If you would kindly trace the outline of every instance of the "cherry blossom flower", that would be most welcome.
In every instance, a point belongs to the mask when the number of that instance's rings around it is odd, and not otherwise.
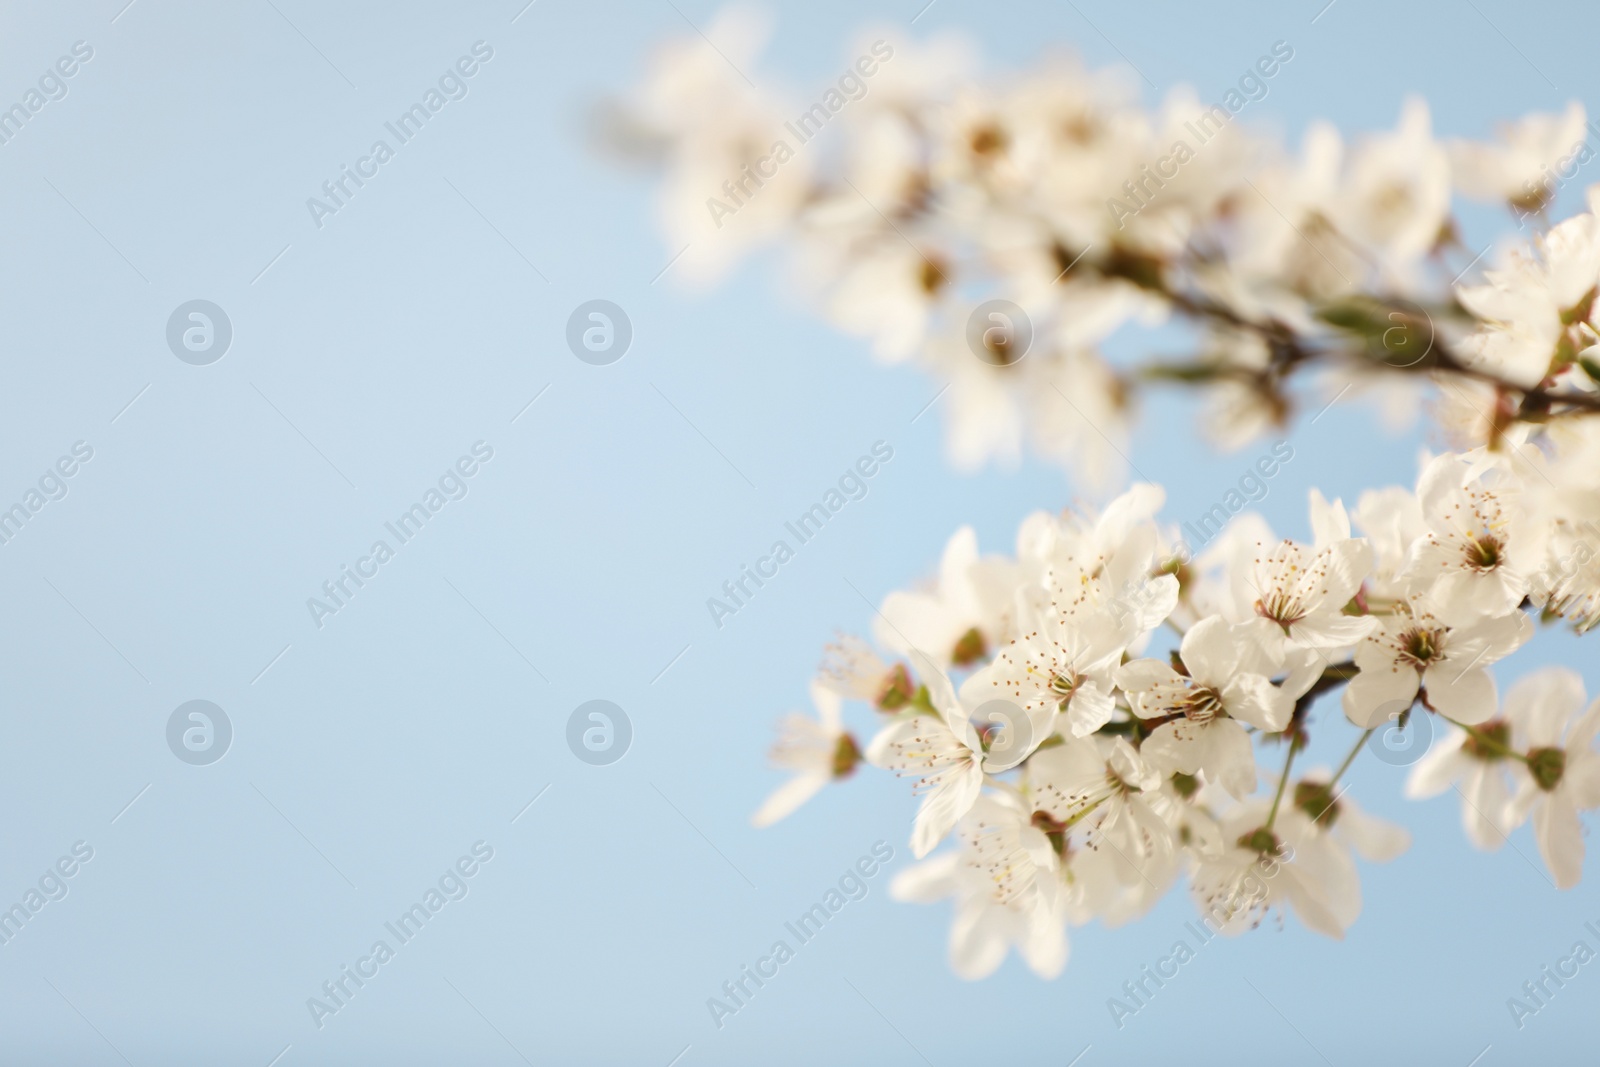
[[[1399,576],[1411,557],[1411,546],[1428,532],[1420,504],[1412,491],[1399,485],[1381,489],[1364,491],[1351,515],[1352,522],[1374,549],[1374,563],[1366,582],[1368,599],[1394,600],[1405,597],[1406,587]]]
[[[1391,862],[1410,848],[1411,834],[1402,827],[1371,815],[1361,808],[1348,794],[1348,788],[1332,786],[1326,769],[1315,769],[1306,773],[1293,789],[1292,804],[1310,819],[1309,832],[1326,835],[1353,854],[1370,862]]]
[[[1068,515],[1057,521],[1032,524],[1032,542],[1025,551],[1042,571],[1041,580],[1059,610],[1081,607],[1102,607],[1143,635],[1158,626],[1173,610],[1178,592],[1176,580],[1170,575],[1152,575],[1159,538],[1152,518],[1165,499],[1164,489],[1141,482],[1117,497],[1098,515]]]
[[[1600,699],[1584,708],[1586,697],[1581,677],[1566,668],[1552,667],[1526,677],[1508,693],[1503,714],[1512,726],[1512,748],[1525,754],[1525,760],[1512,763],[1511,771],[1518,784],[1509,806],[1510,820],[1517,825],[1531,816],[1540,853],[1560,889],[1575,887],[1581,878],[1585,850],[1579,810],[1600,807],[1600,755],[1593,743],[1600,726]]]
[[[1402,574],[1416,592],[1427,592],[1442,614],[1463,618],[1501,615],[1515,608],[1527,593],[1528,583],[1522,563],[1528,554],[1518,552],[1520,538],[1513,538],[1516,496],[1468,480],[1472,473],[1456,456],[1447,453],[1434,459],[1420,477],[1417,494],[1428,531],[1414,543],[1410,558]]]
[[[977,569],[979,561],[976,533],[969,527],[963,527],[951,537],[944,552],[936,585],[925,593],[894,593],[886,598],[875,621],[875,634],[881,644],[906,654],[921,652],[943,666],[967,667],[985,658],[997,637],[1008,597],[995,596]]]
[[[1421,799],[1435,796],[1453,788],[1460,794],[1463,828],[1471,843],[1488,852],[1502,847],[1513,827],[1509,812],[1511,789],[1509,782],[1511,752],[1509,748],[1510,725],[1501,718],[1480,723],[1473,734],[1447,723],[1425,755],[1414,765],[1405,787],[1406,797]]]
[[[1232,936],[1258,926],[1274,908],[1290,908],[1309,929],[1338,940],[1358,916],[1362,905],[1359,877],[1350,855],[1325,833],[1317,832],[1309,815],[1288,806],[1279,810],[1272,830],[1265,827],[1270,806],[1263,800],[1252,800],[1237,807],[1222,820],[1222,837],[1231,844],[1220,857],[1201,859],[1191,881],[1192,894],[1204,920],[1220,932]]]
[[[1465,195],[1486,201],[1503,200],[1524,212],[1541,210],[1552,196],[1553,172],[1562,161],[1576,157],[1587,138],[1585,109],[1581,103],[1572,100],[1562,114],[1531,113],[1501,127],[1494,142],[1452,141],[1448,146],[1454,180]]]
[[[1350,524],[1341,503],[1328,504],[1319,493],[1312,492],[1312,521],[1316,539],[1313,547],[1285,539],[1272,546],[1258,546],[1251,571],[1239,567],[1234,573],[1255,592],[1254,613],[1270,625],[1263,640],[1276,639],[1282,649],[1334,649],[1348,647],[1377,629],[1377,619],[1345,613],[1372,567],[1373,552],[1366,540],[1351,537]]]
[[[1579,634],[1585,633],[1600,622],[1600,535],[1600,531],[1590,525],[1581,526],[1559,521],[1549,537],[1546,558],[1530,577],[1529,594],[1532,604],[1546,615],[1569,620]]]
[[[913,713],[884,727],[867,747],[867,762],[903,775],[917,775],[915,790],[924,796],[914,823],[912,846],[915,857],[924,858],[976,802],[984,779],[984,752],[977,733],[947,677],[931,659],[915,651],[910,657],[936,714]]]
[[[1595,215],[1598,192],[1590,190],[1590,212],[1566,220],[1535,239],[1532,248],[1512,250],[1496,269],[1487,271],[1484,285],[1458,287],[1456,294],[1461,303],[1485,324],[1463,347],[1463,356],[1474,366],[1497,374],[1518,385],[1533,386],[1564,367],[1555,366],[1562,343],[1582,348],[1594,342],[1581,328],[1589,320],[1600,278],[1600,222]]]
[[[966,680],[960,694],[973,707],[993,698],[1014,701],[1035,727],[1047,734],[1055,730],[1058,710],[1062,716],[1061,731],[1073,737],[1084,737],[1109,722],[1113,712],[1112,677],[1128,644],[1137,635],[1132,617],[1118,618],[1106,610],[1080,610],[1051,598],[1045,605],[1028,607],[1023,617],[1024,633],[999,650],[991,662]]]
[[[858,636],[841,634],[836,641],[825,648],[823,662],[816,682],[839,696],[867,702],[884,711],[898,711],[910,703],[914,695],[914,688],[909,673],[901,663],[891,666],[865,641]]]
[[[1027,789],[1035,811],[1045,814],[1053,824],[1070,830],[1092,850],[1105,846],[1123,863],[1116,865],[1122,882],[1129,885],[1141,880],[1164,881],[1175,863],[1175,836],[1172,829],[1150,804],[1163,779],[1123,738],[1086,738],[1041,751],[1029,764]]]
[[[752,817],[752,825],[759,827],[769,826],[791,814],[832,780],[850,775],[861,756],[853,737],[842,728],[840,696],[818,681],[811,685],[811,696],[818,713],[817,720],[798,714],[786,717],[780,724],[780,736],[771,753],[773,765],[792,772],[793,776],[769,796]]]
[[[1055,873],[1058,860],[1045,834],[1030,824],[1014,796],[1003,794],[982,797],[960,822],[960,848],[898,873],[889,889],[895,900],[929,903],[954,895],[957,913],[950,934],[949,950],[952,969],[960,976],[973,981],[993,974],[1013,946],[1037,976],[1051,978],[1063,971],[1067,957],[1065,897]]]
[[[1279,666],[1250,636],[1250,630],[1214,617],[1195,624],[1182,639],[1179,655],[1188,674],[1181,674],[1160,660],[1144,659],[1125,664],[1116,674],[1117,685],[1127,693],[1135,713],[1142,719],[1163,718],[1140,749],[1145,758],[1162,769],[1192,774],[1202,771],[1238,798],[1248,794],[1256,783],[1255,765],[1245,724],[1271,732],[1287,726],[1294,699],[1272,684],[1269,674]]]
[[[1412,97],[1405,102],[1398,127],[1392,132],[1372,137],[1357,147],[1332,212],[1336,225],[1349,236],[1383,257],[1392,273],[1403,276],[1406,267],[1428,252],[1433,246],[1449,213],[1450,167],[1444,148],[1432,139],[1429,109],[1423,99]]]
[[[1424,597],[1398,603],[1394,614],[1381,617],[1382,627],[1358,643],[1353,660],[1359,672],[1344,690],[1343,703],[1347,717],[1357,726],[1373,729],[1409,708],[1422,690],[1426,705],[1455,722],[1471,726],[1488,720],[1495,712],[1495,685],[1486,668],[1523,645],[1532,634],[1532,623],[1519,611],[1454,625]]]

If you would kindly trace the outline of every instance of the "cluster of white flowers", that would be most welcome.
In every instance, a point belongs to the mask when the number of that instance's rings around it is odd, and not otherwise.
[[[1060,60],[1018,80],[983,82],[959,42],[878,36],[815,106],[789,105],[746,79],[765,35],[758,19],[731,11],[699,38],[664,49],[623,126],[669,164],[662,220],[689,276],[712,279],[758,243],[783,239],[828,317],[888,360],[916,359],[949,383],[950,450],[963,467],[1033,449],[1064,463],[1092,487],[1117,484],[1136,389],[1155,381],[1205,390],[1202,430],[1227,447],[1288,421],[1297,406],[1290,379],[1310,369],[1328,392],[1360,383],[1416,411],[1416,386],[1437,389],[1436,418],[1455,451],[1424,456],[1415,486],[1366,491],[1352,510],[1311,491],[1309,544],[1276,537],[1260,517],[1242,513],[1198,555],[1158,519],[1163,490],[1138,484],[1095,514],[1031,515],[1011,557],[982,557],[970,528],[951,538],[933,585],[885,599],[870,642],[851,636],[834,645],[812,692],[820,718],[788,718],[774,759],[795,774],[756,814],[766,826],[863,762],[913,778],[921,800],[910,841],[920,863],[893,883],[901,899],[956,898],[951,962],[969,978],[991,973],[1012,946],[1043,976],[1064,967],[1068,925],[1137,918],[1182,879],[1214,928],[1237,933],[1287,909],[1314,931],[1341,937],[1362,907],[1355,858],[1388,861],[1408,847],[1406,832],[1361,813],[1340,780],[1376,732],[1435,727],[1406,788],[1418,798],[1456,788],[1470,840],[1491,849],[1528,820],[1556,886],[1577,884],[1584,851],[1579,812],[1600,806],[1600,711],[1571,670],[1550,667],[1522,678],[1501,703],[1490,668],[1529,641],[1537,619],[1585,634],[1600,621],[1600,190],[1589,192],[1589,211],[1550,227],[1545,217],[1560,188],[1592,157],[1583,107],[1518,120],[1489,143],[1438,140],[1423,101],[1406,101],[1396,129],[1347,143],[1327,124],[1311,126],[1298,153],[1239,127],[1240,94],[1208,107],[1182,89],[1148,110],[1119,76]],[[1455,195],[1505,204],[1533,235],[1491,256],[1480,284],[1460,280],[1482,258],[1461,245],[1452,209]],[[1196,328],[1198,356],[1175,364],[1118,366],[1100,350],[1114,331],[1178,319]],[[1294,772],[1316,700],[1338,689],[1355,741],[1338,769]],[[973,309],[994,298],[1021,308],[1029,331],[972,329]],[[844,701],[864,702],[879,720],[864,746],[845,726]],[[1270,78],[1295,55],[1280,40],[1256,69]],[[1167,659],[1144,655],[1164,627],[1180,638]],[[1258,771],[1256,747],[1275,751],[1281,769]]]
[[[1545,382],[1534,408],[1568,384],[1592,411],[1595,382],[1576,356],[1597,339],[1588,322],[1600,249],[1592,216],[1561,225],[1452,300],[1452,281],[1479,258],[1459,241],[1453,196],[1506,203],[1518,219],[1540,218],[1559,187],[1591,159],[1584,109],[1575,102],[1562,115],[1530,114],[1487,143],[1436,139],[1424,101],[1406,100],[1396,128],[1347,143],[1329,124],[1312,125],[1297,152],[1244,126],[1245,97],[1231,89],[1214,105],[1179,87],[1151,110],[1119,71],[1089,71],[1067,56],[1019,78],[981,81],[972,54],[956,39],[911,42],[892,32],[868,36],[848,54],[859,61],[818,100],[779,94],[747,80],[767,36],[763,19],[734,8],[698,35],[661,49],[615,140],[652,151],[667,167],[660,208],[678,276],[708,282],[763,242],[789,246],[800,282],[832,321],[888,361],[915,360],[950,386],[943,406],[952,461],[965,468],[1017,457],[1027,447],[1070,468],[1082,483],[1105,489],[1120,481],[1137,390],[1154,381],[1200,384],[1210,396],[1200,420],[1206,436],[1229,448],[1285,422],[1297,407],[1289,377],[1317,366],[1323,397],[1354,382],[1386,381],[1389,414],[1415,411],[1414,386],[1446,375],[1447,422],[1483,443],[1506,428],[1518,407],[1496,389],[1536,389],[1551,371],[1577,380]],[[1123,365],[1104,357],[1101,343],[1127,325],[1157,326],[1175,318],[1195,327],[1197,357],[1181,364]],[[1021,307],[1030,325],[1027,351],[1013,330],[971,330],[974,310],[993,297]],[[1256,70],[1292,78],[1293,45],[1274,41]]]
[[[1014,557],[981,557],[970,528],[952,537],[933,587],[886,597],[871,642],[848,637],[832,647],[812,692],[821,721],[794,715],[783,723],[775,760],[795,774],[757,813],[762,826],[786,816],[829,781],[851,775],[862,761],[912,778],[920,799],[910,846],[923,859],[955,831],[956,847],[898,876],[893,891],[901,899],[957,898],[950,957],[958,973],[977,978],[995,969],[1013,944],[1040,975],[1055,975],[1066,962],[1066,926],[1097,918],[1113,925],[1141,915],[1184,875],[1204,915],[1224,932],[1241,932],[1284,905],[1311,929],[1336,938],[1358,917],[1362,898],[1352,854],[1380,862],[1397,856],[1410,841],[1406,832],[1360,812],[1338,782],[1376,730],[1403,728],[1413,714],[1441,719],[1435,745],[1414,769],[1407,792],[1428,797],[1457,783],[1470,839],[1491,848],[1531,815],[1542,854],[1560,887],[1577,883],[1584,853],[1578,811],[1600,806],[1600,700],[1586,709],[1582,681],[1555,667],[1521,680],[1500,707],[1490,667],[1530,639],[1537,567],[1548,564],[1550,516],[1513,494],[1512,461],[1484,450],[1428,459],[1414,492],[1398,487],[1365,493],[1354,513],[1311,493],[1311,545],[1275,537],[1258,516],[1243,514],[1198,558],[1155,518],[1164,493],[1139,484],[1096,515],[1035,513],[1022,524]],[[1306,745],[1312,700],[1342,685],[1344,716],[1361,730],[1341,768],[1293,775],[1294,755]],[[865,747],[844,727],[843,699],[867,703],[880,721]],[[1182,636],[1169,661],[1141,655],[1163,625]],[[1282,771],[1258,771],[1255,747],[1278,751]]]

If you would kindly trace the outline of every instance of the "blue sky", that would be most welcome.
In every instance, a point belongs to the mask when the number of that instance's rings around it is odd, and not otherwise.
[[[1600,985],[1588,967],[1519,1033],[1504,1001],[1600,922],[1592,890],[1553,891],[1525,831],[1492,856],[1469,848],[1450,802],[1402,802],[1403,771],[1363,759],[1351,774],[1352,798],[1413,828],[1416,846],[1394,865],[1362,867],[1365,913],[1341,945],[1288,925],[1210,945],[1120,1031],[1104,1001],[1181,936],[1193,909],[1180,893],[1131,928],[1076,930],[1067,974],[1041,983],[1013,960],[986,983],[962,983],[945,966],[946,909],[890,903],[886,883],[906,862],[911,798],[888,776],[863,773],[764,833],[746,819],[776,778],[763,761],[775,717],[802,704],[822,645],[838,629],[865,631],[872,602],[931,569],[951,531],[970,521],[987,548],[1007,549],[1022,516],[1078,495],[1058,470],[1037,464],[965,477],[947,467],[936,418],[912,420],[941,384],[912,370],[880,367],[786,291],[778,262],[759,255],[710,293],[676,288],[654,220],[652,179],[596,158],[584,127],[594,103],[633,84],[654,41],[710,22],[713,4],[688,2],[318,6],[294,0],[227,5],[113,1],[8,10],[0,48],[0,101],[17,100],[81,40],[94,52],[0,152],[6,212],[0,303],[8,334],[0,403],[0,497],[9,505],[81,440],[94,454],[0,552],[0,670],[7,743],[0,750],[0,899],[18,900],[81,841],[94,853],[0,953],[0,1025],[16,1062],[305,1064],[361,1062],[803,1064],[832,1060],[945,1065],[1008,1052],[1022,1062],[1138,1062],[1182,1054],[1190,1064],[1389,1061],[1521,1063],[1580,1049]],[[1214,99],[1279,38],[1296,53],[1246,120],[1294,136],[1318,116],[1351,131],[1391,125],[1406,93],[1424,93],[1442,134],[1484,136],[1498,120],[1595,96],[1586,12],[1577,5],[1312,3],[999,4],[936,0],[909,32],[964,31],[999,73],[1074,48],[1096,65],[1129,62],[1162,91],[1184,81]],[[1297,451],[1259,508],[1283,532],[1304,533],[1307,488],[1344,495],[1413,478],[1419,435],[1387,436],[1362,404],[1342,403],[1289,438]],[[861,24],[908,25],[921,3],[781,4],[764,74],[799,88],[832,80]],[[703,604],[878,440],[895,450],[869,487],[737,615],[715,629]],[[1154,400],[1130,458],[1169,489],[1170,516],[1203,511],[1255,457],[1196,449],[1187,401]],[[895,850],[885,869],[722,1030],[704,1004],[881,839]],[[319,228],[305,204],[480,41],[490,50],[455,98]],[[482,841],[465,888],[319,1028],[305,1005]],[[479,462],[453,498],[319,628],[305,606],[478,445]],[[634,328],[626,358],[605,367],[578,361],[565,345],[569,314],[594,298],[623,306]],[[567,750],[568,716],[596,698],[624,708],[634,735],[624,759],[593,767]],[[197,698],[225,709],[233,739],[222,760],[195,767],[168,750],[168,717]],[[223,359],[195,367],[167,347],[168,316],[195,298],[224,308],[233,336]],[[1571,637],[1548,635],[1499,677],[1558,660],[1600,676]],[[1352,736],[1330,702],[1313,758],[1331,764]],[[1480,212],[1467,218],[1475,248],[1505,224]]]

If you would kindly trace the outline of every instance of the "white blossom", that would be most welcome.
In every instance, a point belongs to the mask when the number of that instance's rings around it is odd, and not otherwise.
[[[1511,745],[1525,757],[1510,766],[1518,788],[1509,805],[1510,820],[1515,824],[1531,817],[1538,848],[1560,889],[1575,887],[1581,877],[1585,849],[1578,811],[1600,807],[1600,753],[1594,749],[1595,735],[1600,729],[1600,699],[1587,706],[1583,682],[1575,672],[1557,666],[1526,677],[1508,694],[1503,714],[1512,725]]]
[[[858,755],[853,742],[842,728],[840,696],[819,682],[813,682],[810,694],[819,715],[816,720],[797,714],[789,716],[780,723],[780,736],[771,753],[772,764],[792,773],[792,777],[766,800],[752,817],[752,825],[759,827],[768,826],[790,815],[834,778],[850,772]]]

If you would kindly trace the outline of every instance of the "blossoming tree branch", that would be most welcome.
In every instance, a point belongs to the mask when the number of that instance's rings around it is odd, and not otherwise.
[[[895,878],[898,899],[955,901],[949,958],[961,976],[985,976],[1014,948],[1039,975],[1061,972],[1070,925],[1132,920],[1183,881],[1212,927],[1236,934],[1286,910],[1312,930],[1339,938],[1362,908],[1355,857],[1387,862],[1408,847],[1408,833],[1360,811],[1340,784],[1375,732],[1425,728],[1434,741],[1406,782],[1411,797],[1456,792],[1468,838],[1490,850],[1528,820],[1556,887],[1578,883],[1584,854],[1580,812],[1600,805],[1599,709],[1575,672],[1559,666],[1525,674],[1501,697],[1493,672],[1543,625],[1587,631],[1600,621],[1600,218],[1600,188],[1584,213],[1553,224],[1547,210],[1589,152],[1583,107],[1524,117],[1487,142],[1439,141],[1422,100],[1405,101],[1397,128],[1353,141],[1318,123],[1295,150],[1244,129],[1238,92],[1211,106],[1178,89],[1152,111],[1115,75],[1059,60],[1023,77],[983,81],[960,42],[869,39],[849,53],[859,57],[821,97],[784,99],[747,80],[764,38],[759,19],[730,11],[707,34],[664,45],[635,97],[613,116],[613,140],[663,164],[662,222],[687,274],[709,282],[761,242],[782,243],[825,314],[887,361],[913,361],[952,384],[945,406],[950,458],[968,468],[1035,450],[1100,490],[1116,485],[1140,394],[1158,386],[1202,391],[1201,429],[1221,447],[1237,447],[1355,389],[1401,411],[1426,405],[1451,451],[1425,457],[1412,485],[1367,489],[1352,508],[1311,491],[1309,544],[1283,538],[1246,512],[1196,554],[1161,516],[1163,489],[1139,483],[1094,512],[1031,514],[1009,555],[982,556],[969,527],[951,537],[932,586],[888,595],[869,640],[846,636],[830,647],[811,694],[817,713],[783,719],[773,759],[792,775],[754,815],[767,826],[863,763],[907,777],[919,801],[910,846],[922,863]],[[1461,281],[1477,263],[1452,214],[1456,196],[1505,205],[1518,230],[1472,284]],[[1098,348],[1114,331],[1176,322],[1192,329],[1193,356],[1132,365],[1108,362]],[[1349,753],[1334,769],[1302,768],[1312,701],[1339,691]],[[998,297],[1018,312],[973,326],[975,310]],[[1144,655],[1159,628],[1180,637],[1169,659]],[[1263,54],[1276,73],[1294,57],[1287,41]],[[845,725],[844,704],[860,705],[864,733]]]

